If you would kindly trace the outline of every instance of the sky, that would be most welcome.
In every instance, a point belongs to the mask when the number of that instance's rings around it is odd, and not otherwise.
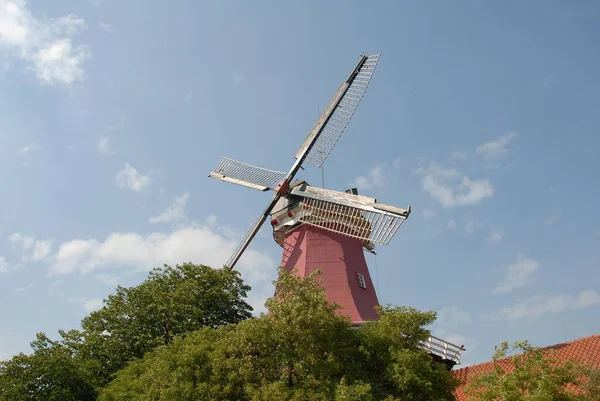
[[[0,0],[0,360],[25,351],[39,330],[56,339],[58,329],[77,328],[85,315],[98,308],[117,285],[132,286],[144,280],[150,268],[190,261],[219,267],[226,261],[245,232],[270,199],[269,194],[209,179],[207,175],[223,155],[271,169],[288,171],[296,151],[324,107],[363,54],[383,54],[371,84],[352,121],[321,170],[309,165],[298,177],[314,184],[337,190],[357,187],[360,193],[402,208],[412,205],[412,214],[391,242],[366,258],[381,302],[439,312],[432,333],[464,347],[463,366],[488,360],[499,342],[523,340],[542,346],[600,333],[600,216],[596,207],[599,202],[600,102],[600,3],[593,1],[418,2],[414,1],[199,2],[195,1],[160,2],[99,0]],[[253,289],[248,298],[258,314],[272,290],[282,252],[266,224],[236,266]]]

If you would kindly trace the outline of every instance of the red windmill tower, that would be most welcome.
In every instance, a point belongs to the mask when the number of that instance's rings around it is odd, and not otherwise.
[[[320,168],[351,119],[369,84],[380,57],[376,55],[363,56],[346,81],[342,83],[295,155],[296,161],[287,173],[266,169],[223,157],[209,177],[263,191],[275,191],[272,200],[251,227],[226,265],[230,267],[234,266],[266,220],[270,218],[275,240],[283,248],[282,265],[304,277],[318,269],[323,272],[321,277],[327,298],[341,306],[339,312],[349,316],[354,324],[358,325],[364,321],[376,319],[378,301],[364,256],[363,249],[372,252],[376,244],[388,244],[404,221],[410,216],[410,206],[406,209],[380,203],[376,199],[359,195],[355,189],[342,192],[310,186],[304,181],[293,181],[304,162]]]

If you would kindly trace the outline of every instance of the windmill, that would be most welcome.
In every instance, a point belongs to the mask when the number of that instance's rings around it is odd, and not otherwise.
[[[302,276],[307,276],[319,268],[323,272],[321,277],[327,298],[341,306],[339,312],[350,317],[353,324],[358,325],[365,321],[377,319],[377,296],[366,264],[363,249],[371,253],[376,245],[387,245],[410,214],[410,206],[404,209],[378,202],[375,198],[359,195],[355,188],[342,192],[311,186],[305,181],[293,179],[306,162],[320,168],[345,129],[356,110],[368,86],[380,58],[379,54],[362,56],[350,75],[340,86],[295,155],[295,161],[287,173],[263,168],[224,157],[208,177],[262,191],[273,191],[273,197],[262,213],[252,225],[226,265],[233,268],[266,220],[270,218],[275,242],[283,248],[282,265]],[[422,346],[436,358],[447,363],[450,368],[460,361],[460,354],[465,349],[432,336]]]
[[[295,161],[287,173],[259,167],[223,157],[209,176],[215,179],[240,185],[262,191],[274,191],[273,198],[251,227],[226,265],[233,268],[243,253],[266,220],[270,218],[275,241],[283,248],[282,265],[290,270],[294,269],[303,277],[318,269],[323,271],[322,279],[328,299],[341,305],[340,312],[349,316],[354,324],[378,318],[375,308],[378,302],[362,249],[372,252],[376,244],[388,244],[410,212],[410,206],[405,209],[377,202],[374,198],[359,195],[355,189],[343,192],[314,187],[303,181],[293,181],[296,175],[305,162],[320,168],[346,127],[358,106],[369,84],[380,57],[376,54],[361,57],[349,77],[341,84],[295,155]]]

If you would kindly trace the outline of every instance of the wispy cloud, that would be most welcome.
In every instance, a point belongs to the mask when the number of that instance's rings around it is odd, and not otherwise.
[[[543,78],[542,82],[542,86],[548,88],[552,86],[553,84],[553,79],[551,76],[547,76]]]
[[[84,20],[71,14],[58,18],[48,18],[38,19],[31,14],[24,0],[13,0],[0,2],[0,46],[13,50],[14,56],[28,63],[28,68],[34,71],[39,81],[44,84],[68,84],[85,79],[83,63],[90,56],[86,46],[73,46],[72,38],[86,26]]]
[[[496,244],[500,243],[503,239],[504,238],[504,234],[503,230],[499,229],[495,229],[491,230],[488,236],[487,241],[491,244]]]
[[[35,287],[35,285],[30,283],[23,287],[16,288],[15,291],[16,292],[24,292]]]
[[[9,271],[10,266],[8,262],[6,261],[5,257],[0,256],[0,273],[5,273]]]
[[[508,146],[512,140],[518,135],[514,132],[510,132],[505,134],[504,134],[493,140],[477,147],[475,151],[477,154],[488,160],[495,159],[499,159],[507,155],[508,151]]]
[[[512,306],[506,307],[487,315],[482,316],[486,319],[498,321],[509,321],[523,319],[537,319],[546,314],[553,313],[558,313],[571,310],[577,310],[596,305],[600,305],[600,294],[595,291],[587,289],[582,291],[577,295],[556,295],[547,297],[535,296],[527,299]]]
[[[471,220],[470,220],[464,224],[464,228],[467,233],[471,234],[474,232],[475,228],[475,222]]]
[[[145,175],[140,173],[133,167],[127,163],[126,163],[123,169],[119,170],[116,175],[115,179],[117,187],[129,189],[138,192],[151,184],[151,179],[149,175]]]
[[[507,293],[514,289],[528,285],[531,277],[539,268],[539,262],[532,258],[527,258],[522,255],[518,255],[516,263],[509,266],[505,278],[494,288],[493,293],[498,294],[502,294]]]
[[[52,239],[41,240],[37,240],[33,237],[16,232],[7,237],[9,242],[20,249],[23,255],[21,260],[24,262],[30,260],[38,261],[46,258],[50,254],[53,241]]]
[[[455,230],[457,228],[457,224],[454,219],[452,219],[447,223],[447,227],[451,230]]]
[[[377,187],[383,187],[386,183],[386,179],[384,171],[381,166],[376,166],[371,168],[370,168],[368,172],[364,175],[359,176],[355,178],[351,184],[353,186],[363,190],[367,189],[371,189]]]
[[[235,75],[234,78],[234,84],[237,85],[238,85],[243,81],[244,77],[241,75]]]
[[[40,260],[46,258],[50,253],[52,245],[52,240],[37,240],[35,243],[34,251],[32,256],[34,260]]]
[[[34,142],[32,142],[18,149],[16,153],[19,156],[23,159],[23,164],[24,166],[28,166],[30,164],[34,157],[34,155],[37,151],[41,149],[41,147],[38,143]]]
[[[357,176],[349,185],[351,185],[359,189],[365,190],[383,187],[389,183],[390,179],[394,177],[394,172],[397,172],[403,166],[403,161],[401,157],[398,157],[391,162],[384,162],[370,168],[365,174]],[[431,208],[428,212],[426,208],[425,214],[436,213]],[[428,216],[432,217],[433,215]]]
[[[467,176],[462,174],[456,169],[444,169],[440,167],[435,162],[431,162],[427,167],[417,169],[416,173],[422,176],[422,187],[432,198],[445,208],[450,208],[469,205],[479,205],[485,198],[494,196],[494,189],[490,181],[485,179],[473,180]]]
[[[108,137],[103,137],[98,140],[97,147],[99,153],[109,155],[115,154],[116,152],[110,145],[110,138]]]
[[[103,21],[101,21],[98,23],[98,27],[102,30],[108,33],[112,33],[114,32],[113,28],[110,24]]]
[[[78,303],[83,310],[88,314],[99,309],[103,306],[103,300],[100,298],[75,297],[74,297],[69,299],[69,302],[73,302]]]
[[[163,223],[170,223],[177,222],[181,221],[185,219],[185,207],[189,198],[189,193],[184,193],[184,194],[174,199],[161,214],[157,215],[159,216],[150,217],[149,222],[150,224]]]

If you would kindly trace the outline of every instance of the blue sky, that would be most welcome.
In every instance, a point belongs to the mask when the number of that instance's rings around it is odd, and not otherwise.
[[[440,311],[433,333],[466,346],[465,365],[489,359],[497,343],[525,339],[539,345],[548,345],[600,332],[599,244],[599,132],[600,6],[597,2],[520,1],[492,2],[301,2],[159,2],[92,0],[0,0],[0,171],[3,191],[0,212],[0,358],[27,350],[37,330],[56,337],[58,328],[71,329],[117,285],[137,285],[151,267],[190,261],[218,266],[226,260],[241,236],[269,199],[269,195],[206,178],[222,155],[285,171],[320,111],[363,53],[382,53],[381,61],[363,103],[324,167],[326,187],[340,191],[356,184],[361,193],[400,207],[413,206],[413,213],[390,244],[367,257],[381,302]],[[260,310],[271,289],[281,251],[266,225],[238,266],[253,288],[250,301]],[[318,185],[322,172],[310,166],[299,177]]]

